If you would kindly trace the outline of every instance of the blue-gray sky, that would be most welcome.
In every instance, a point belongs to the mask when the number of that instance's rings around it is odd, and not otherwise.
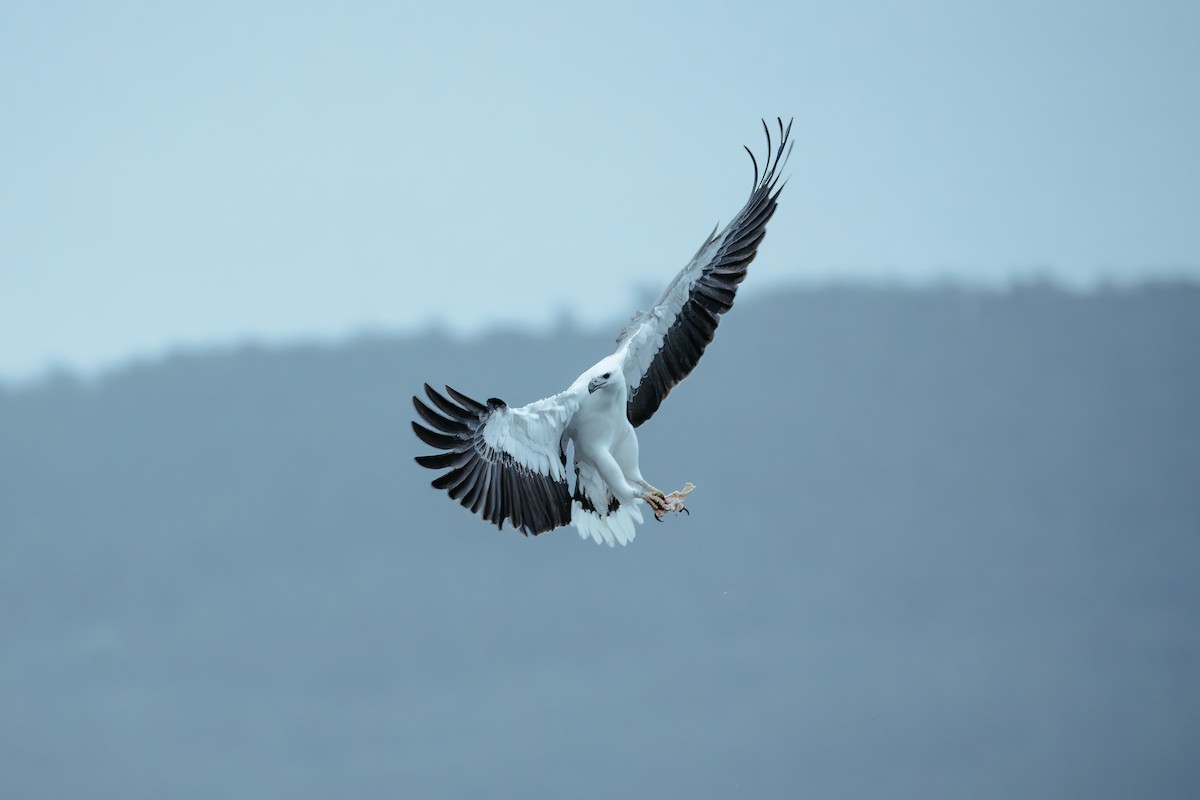
[[[543,326],[567,315],[587,325],[628,315],[649,287],[662,287],[714,224],[738,210],[752,176],[741,144],[760,144],[759,116],[796,117],[791,183],[746,287],[749,293],[796,281],[942,279],[994,283],[1040,273],[1077,285],[1166,274],[1200,275],[1200,5],[1192,2],[962,2],[479,4],[4,3],[0,16],[0,380],[28,377],[54,365],[91,369],[184,347],[344,335],[365,329],[414,330],[436,323],[473,333],[494,325]]]

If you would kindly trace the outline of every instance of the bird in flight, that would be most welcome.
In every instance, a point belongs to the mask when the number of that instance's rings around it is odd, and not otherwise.
[[[783,186],[780,174],[790,152],[790,126],[778,119],[779,141],[773,144],[770,127],[763,121],[768,145],[763,170],[747,146],[755,170],[752,191],[743,208],[721,232],[713,231],[651,309],[639,312],[619,335],[616,350],[582,373],[565,391],[515,409],[495,397],[482,403],[446,385],[444,395],[425,383],[428,402],[414,395],[414,405],[424,424],[412,422],[417,437],[440,452],[415,458],[419,465],[444,472],[431,485],[502,529],[506,520],[524,535],[537,535],[573,523],[582,537],[612,546],[633,541],[644,503],[659,521],[668,513],[685,512],[684,501],[693,484],[667,495],[647,482],[640,473],[637,428],[654,414],[671,390],[693,370],[716,330],[721,315],[728,311],[762,240]],[[573,454],[574,482],[569,481],[568,452]]]

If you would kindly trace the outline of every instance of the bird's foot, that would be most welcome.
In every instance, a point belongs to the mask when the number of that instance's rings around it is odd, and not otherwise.
[[[666,495],[661,490],[643,480],[638,482],[645,489],[647,493],[656,497],[660,500],[665,501]]]
[[[651,507],[657,521],[661,521],[662,519],[669,510],[665,496],[660,492],[656,493],[646,492],[637,496]]]
[[[695,486],[689,482],[680,490],[666,495],[657,490],[649,491],[638,496],[650,506],[654,513],[656,520],[661,521],[669,512],[680,513],[686,513],[690,516],[690,512],[684,505],[685,497],[694,490]]]

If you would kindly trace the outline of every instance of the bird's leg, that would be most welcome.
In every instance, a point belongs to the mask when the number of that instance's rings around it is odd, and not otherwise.
[[[655,515],[656,521],[661,521],[669,509],[666,500],[666,496],[663,492],[647,482],[643,479],[639,478],[635,481],[647,491],[639,495],[652,509]]]
[[[650,506],[654,514],[657,521],[661,521],[665,514],[670,510],[665,500],[665,496],[660,492],[651,488],[654,491],[648,491],[640,494],[637,496]]]
[[[655,496],[661,500],[665,500],[666,495],[661,491],[644,480],[638,478],[637,483],[643,487],[649,493]]]

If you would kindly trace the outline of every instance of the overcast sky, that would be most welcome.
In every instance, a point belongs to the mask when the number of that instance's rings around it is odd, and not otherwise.
[[[89,370],[178,348],[429,327],[475,332],[497,325],[540,326],[570,317],[583,326],[627,317],[644,295],[665,285],[718,220],[728,220],[748,193],[752,171],[741,144],[761,147],[760,116],[796,117],[790,184],[746,285],[748,294],[799,281],[853,280],[998,282],[1042,273],[1074,285],[1166,274],[1200,276],[1200,3],[1135,2],[549,3],[410,4],[398,3],[2,3],[0,21],[0,381],[27,378],[55,365]]]

